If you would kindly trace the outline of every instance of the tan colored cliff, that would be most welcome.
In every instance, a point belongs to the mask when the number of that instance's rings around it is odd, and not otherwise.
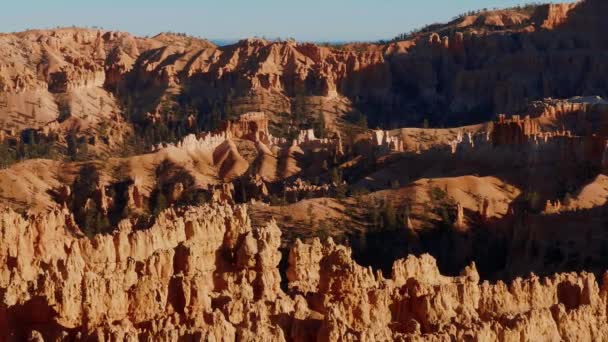
[[[170,210],[161,215],[153,227],[144,231],[134,231],[128,222],[121,223],[119,230],[112,235],[99,235],[91,240],[79,236],[67,211],[59,211],[26,219],[10,211],[2,212],[0,221],[3,241],[15,241],[10,244],[3,242],[0,259],[4,265],[0,280],[4,295],[0,311],[0,339],[25,338],[35,326],[46,339],[64,332],[76,337],[72,329],[77,328],[80,337],[118,336],[160,338],[168,336],[215,336],[221,339],[234,340],[235,326],[259,325],[272,314],[281,314],[290,308],[290,301],[274,309],[267,307],[271,301],[278,303],[286,299],[279,287],[280,278],[278,272],[280,232],[274,224],[253,230],[243,206],[234,208],[217,206],[188,209],[178,213]],[[276,326],[271,332],[281,334]],[[142,330],[134,326],[148,326]],[[232,298],[226,302],[220,298]]]
[[[427,255],[395,261],[390,279],[353,262],[349,248],[315,239],[309,244],[297,241],[289,253],[288,283],[289,295],[281,289],[278,265],[282,256],[279,250],[281,233],[274,222],[259,228],[252,227],[245,208],[214,205],[162,213],[153,227],[136,232],[124,221],[115,233],[89,239],[79,236],[68,213],[64,211],[24,218],[9,210],[0,213],[0,261],[4,266],[0,275],[0,288],[4,294],[0,308],[0,338],[19,340],[33,337],[50,342],[59,338],[105,340],[213,339],[221,341],[252,340],[338,341],[351,340],[468,339],[509,341],[564,340],[603,340],[608,330],[606,313],[608,290],[599,284],[592,274],[563,274],[541,279],[534,276],[509,283],[481,283],[474,264],[464,270],[460,277],[441,276],[433,258]]]
[[[269,125],[269,121],[264,112],[250,112],[241,115],[238,120],[231,121],[227,121],[223,129],[232,136],[238,138],[251,140],[256,142],[261,141],[268,144],[270,139]]]
[[[538,19],[539,26],[544,29],[553,29],[557,28],[562,25],[566,22],[568,18],[569,12],[577,6],[576,2],[571,3],[557,4],[547,4],[539,7],[536,11],[535,15]]]
[[[603,61],[592,58],[595,40],[579,53],[544,61],[545,50],[562,46],[573,47],[577,39],[587,39],[589,30],[601,31],[594,19],[586,26],[584,18],[604,9],[596,0],[581,3],[539,6],[528,12],[515,10],[487,11],[439,26],[439,32],[428,32],[405,41],[386,44],[352,44],[337,48],[287,41],[270,42],[260,39],[247,39],[230,46],[217,47],[205,40],[163,33],[150,38],[135,37],[127,33],[86,29],[33,30],[0,36],[0,129],[41,128],[68,113],[78,121],[71,125],[85,125],[99,117],[105,120],[121,113],[122,104],[134,105],[136,115],[157,117],[160,107],[156,98],[146,98],[147,91],[158,91],[169,98],[176,91],[184,91],[190,98],[229,107],[238,114],[261,110],[272,114],[268,119],[279,124],[279,113],[290,112],[295,97],[319,96],[328,102],[340,100],[350,107],[357,103],[389,107],[391,113],[405,118],[412,106],[438,114],[468,112],[480,107],[493,112],[511,112],[524,106],[527,100],[553,96],[573,96],[585,93],[603,93],[600,83],[604,73],[585,70],[603,70]],[[546,35],[548,31],[568,30],[573,35]],[[510,33],[520,35],[516,43]],[[413,92],[420,96],[403,96]],[[464,66],[476,64],[473,69]],[[342,114],[351,108],[342,108]]]
[[[491,139],[494,145],[517,144],[523,144],[536,136],[536,135],[540,133],[539,123],[527,116],[521,119],[519,115],[515,115],[508,119],[503,115],[499,115],[498,121],[494,123],[493,129],[491,133]]]

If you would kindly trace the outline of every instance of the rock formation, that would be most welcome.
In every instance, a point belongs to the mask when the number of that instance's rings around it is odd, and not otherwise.
[[[216,203],[234,203],[234,193],[235,191],[233,183],[222,183],[218,185],[213,184],[209,185],[209,189],[208,189],[211,194],[211,202]]]
[[[138,184],[135,180],[133,183],[128,186],[127,193],[127,206],[128,208],[133,210],[142,209],[144,205],[144,197],[140,192],[138,185]]]
[[[374,130],[372,133],[372,139],[371,137],[372,145],[377,148],[382,152],[404,152],[403,142],[400,137],[396,136],[391,136],[389,132],[380,130]]]
[[[607,333],[606,314],[608,290],[597,282],[593,274],[583,273],[560,274],[547,278],[516,279],[511,284],[481,282],[474,264],[466,268],[459,277],[442,277],[433,258],[428,255],[397,260],[388,279],[354,262],[349,248],[315,239],[310,243],[296,242],[289,254],[288,283],[290,294],[283,293],[278,266],[281,256],[279,250],[281,234],[274,221],[258,229],[251,226],[245,207],[214,205],[162,213],[154,226],[144,231],[134,231],[128,222],[122,222],[116,233],[88,239],[74,234],[74,223],[67,211],[61,211],[25,218],[11,211],[0,213],[1,261],[4,267],[0,277],[0,287],[4,295],[0,309],[0,337],[4,340],[34,338],[41,340],[72,339],[117,340],[165,339],[266,340],[311,340],[328,341],[349,340],[442,339],[537,340],[542,338],[554,340],[598,340]]]
[[[212,153],[223,143],[228,139],[228,135],[224,132],[216,134],[217,133],[206,133],[202,135],[202,137],[198,138],[193,134],[188,135],[176,144],[160,144],[156,149],[179,149],[187,151],[201,151],[205,152]]]
[[[554,29],[562,25],[567,21],[568,17],[570,11],[576,7],[577,3],[571,3],[569,4],[549,4],[539,7],[535,15],[539,18],[538,22],[541,28],[546,29]]]
[[[237,179],[233,182],[235,190],[235,198],[238,198],[239,202],[247,202],[253,200],[258,200],[269,201],[270,195],[267,182],[259,175],[247,175],[249,176],[244,176]]]
[[[498,120],[494,125],[492,133],[492,141],[495,145],[516,144],[522,144],[532,138],[540,132],[538,124],[527,116],[522,120],[519,115],[514,115],[511,119],[506,119],[505,115],[499,115]]]
[[[166,90],[168,98],[173,91],[182,91],[189,97],[203,103],[225,105],[237,114],[259,111],[276,114],[290,111],[296,96],[320,96],[329,101],[337,98],[346,99],[351,107],[372,106],[400,122],[408,122],[411,107],[440,117],[481,110],[487,114],[520,111],[529,100],[553,96],[565,97],[586,94],[608,95],[598,86],[603,78],[603,60],[595,58],[595,48],[603,49],[600,39],[588,32],[601,32],[605,27],[602,21],[584,19],[604,10],[600,0],[589,0],[573,4],[537,6],[530,11],[519,10],[487,11],[436,27],[437,31],[411,36],[407,40],[386,44],[347,45],[341,49],[296,42],[271,42],[260,39],[247,39],[226,47],[217,47],[204,40],[162,33],[152,38],[138,38],[126,33],[84,29],[33,30],[0,36],[3,48],[0,52],[0,107],[0,129],[40,128],[61,117],[66,110],[70,117],[84,118],[89,112],[100,112],[105,118],[120,113],[120,103],[137,101],[138,115],[150,114],[155,120],[162,120],[158,101],[131,94]],[[558,58],[546,59],[546,51],[562,51],[561,47],[578,48],[577,53],[563,53]],[[239,135],[250,130],[245,123],[236,123],[235,133]],[[392,124],[371,115],[367,120],[379,124]],[[190,113],[183,118],[191,129],[195,119]],[[82,96],[94,98],[95,105],[81,100]],[[277,121],[279,116],[273,115],[268,120]],[[467,118],[449,118],[458,121]]]
[[[159,144],[154,151],[172,154],[180,154],[184,153],[200,156],[218,169],[220,179],[230,181],[242,176],[250,169],[258,176],[265,181],[274,181],[278,179],[291,177],[303,171],[298,165],[301,158],[306,157],[320,158],[325,160],[332,156],[341,156],[343,152],[342,143],[339,133],[330,138],[317,138],[313,129],[301,130],[296,138],[289,142],[285,139],[272,136],[268,130],[268,119],[264,113],[256,112],[242,115],[238,120],[226,122],[225,126],[213,132],[207,132],[197,135],[189,134],[177,143]],[[248,160],[243,156],[241,148],[243,140],[255,143],[255,152],[258,156],[253,160]],[[318,166],[315,162],[312,167],[316,172],[327,171],[318,169],[324,160],[319,160]]]
[[[464,211],[462,206],[459,202],[457,205],[457,213],[455,222],[455,226],[458,228],[463,228],[465,224],[464,221]]]
[[[298,178],[290,184],[285,184],[284,189],[285,198],[290,202],[296,202],[305,198],[315,197],[326,197],[330,196],[335,189],[336,184],[323,184],[317,185],[311,184]]]
[[[309,150],[314,149],[323,148],[328,150],[335,154],[341,154],[342,149],[341,140],[339,135],[332,139],[328,138],[318,138],[316,137],[313,129],[307,129],[305,130],[301,130],[296,138],[292,142],[292,146],[297,146],[305,150]]]
[[[151,38],[138,38],[125,33],[80,29],[35,30],[0,35],[0,158],[18,150],[31,159],[0,170],[0,204],[0,221],[0,341],[144,340],[299,341],[608,340],[608,241],[605,237],[608,190],[608,111],[605,84],[605,1],[588,0],[572,4],[534,6],[469,14],[385,44],[347,44],[339,48],[304,43],[247,39],[222,48],[196,38],[164,33]],[[37,159],[36,140],[48,139],[57,151],[94,148],[104,159],[74,153],[64,160]],[[412,128],[384,130],[422,121],[453,128]]]
[[[220,336],[229,340],[234,338],[235,326],[253,324],[247,328],[259,333],[265,317],[273,312],[277,314],[289,309],[290,302],[269,311],[263,301],[279,301],[286,296],[280,292],[278,271],[280,232],[274,224],[253,231],[244,207],[214,207],[190,208],[181,212],[167,211],[160,216],[153,227],[145,231],[135,232],[127,221],[121,223],[120,230],[112,235],[99,235],[91,240],[73,235],[74,223],[66,210],[25,219],[10,211],[2,213],[2,239],[18,241],[10,247],[8,243],[0,254],[5,267],[0,284],[4,294],[0,320],[1,339],[24,338],[35,328],[47,339],[56,338],[66,333],[72,337],[113,338],[153,338],[208,336],[231,331],[234,337]],[[269,333],[282,335],[280,329],[275,326]],[[216,252],[226,256],[216,260]],[[219,298],[233,298],[227,302]],[[224,315],[217,310],[227,310]]]
[[[269,143],[270,135],[268,127],[269,121],[264,112],[250,112],[241,115],[238,120],[232,121],[227,121],[223,129],[233,137],[243,139],[251,140],[256,142],[261,141],[267,144]]]
[[[558,200],[554,202],[547,200],[547,201],[545,205],[544,213],[549,214],[555,214],[560,212],[562,206],[560,201]]]

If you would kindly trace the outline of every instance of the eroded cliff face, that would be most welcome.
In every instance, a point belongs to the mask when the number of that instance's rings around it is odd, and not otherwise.
[[[230,46],[220,47],[195,38],[163,34],[150,38],[139,38],[125,33],[75,29],[32,31],[2,36],[3,46],[0,57],[0,88],[5,95],[0,104],[0,113],[7,118],[2,123],[2,129],[40,127],[60,117],[67,107],[73,117],[82,117],[97,112],[106,115],[120,112],[119,105],[129,104],[135,108],[132,119],[158,118],[160,100],[175,93],[181,93],[180,105],[196,109],[201,117],[209,116],[215,105],[225,106],[238,114],[253,111],[263,111],[271,114],[270,121],[276,123],[284,119],[274,115],[293,112],[295,99],[299,97],[318,97],[327,104],[308,105],[308,109],[341,115],[354,108],[361,110],[373,125],[393,127],[422,122],[421,112],[430,115],[431,122],[451,125],[481,121],[497,113],[522,111],[530,100],[552,96],[561,98],[579,95],[607,95],[603,86],[605,64],[596,51],[606,49],[602,38],[596,34],[605,28],[596,13],[605,13],[605,6],[598,1],[588,0],[580,3],[538,6],[529,13],[510,11],[489,12],[440,26],[438,31],[415,36],[406,41],[384,44],[357,44],[335,48],[295,42],[271,42],[259,39],[247,39]],[[174,117],[161,120],[182,120]],[[87,98],[95,99],[90,105]]]
[[[244,40],[235,45],[211,51],[207,49],[196,54],[172,54],[175,63],[163,63],[149,56],[142,56],[137,63],[138,75],[166,80],[164,88],[178,84],[185,85],[190,96],[200,98],[202,94],[220,99],[232,89],[234,97],[241,99],[233,103],[239,112],[260,108],[269,113],[292,110],[286,104],[296,96],[321,96],[327,99],[345,97],[351,106],[363,111],[372,125],[396,126],[423,122],[418,113],[430,114],[431,121],[450,125],[475,122],[491,118],[493,114],[522,111],[529,101],[550,96],[562,98],[584,94],[607,96],[602,86],[603,62],[594,51],[606,48],[591,32],[590,26],[603,24],[592,20],[587,27],[582,19],[603,10],[603,6],[587,1],[582,3],[539,6],[529,15],[508,13],[484,14],[481,27],[478,18],[468,22],[466,18],[450,31],[420,35],[407,41],[380,45],[369,44],[348,46],[338,49],[291,42],[268,42],[260,40]]]
[[[48,340],[70,337],[118,340],[129,339],[171,339],[178,336],[198,336],[203,339],[234,340],[236,334],[246,334],[245,330],[237,332],[233,326],[251,323],[250,330],[264,329],[264,319],[273,312],[284,313],[291,305],[279,288],[280,278],[278,271],[280,232],[274,223],[252,231],[245,207],[195,207],[181,212],[166,211],[152,228],[144,231],[134,231],[129,222],[122,222],[119,231],[112,235],[97,236],[93,239],[79,237],[74,228],[74,223],[66,210],[25,219],[9,211],[2,212],[3,268],[1,284],[3,299],[0,321],[3,340],[24,339],[34,328]],[[275,327],[271,333],[281,335],[281,330]]]
[[[164,211],[151,229],[134,232],[129,222],[122,222],[114,235],[99,235],[92,239],[81,237],[74,230],[74,224],[66,210],[24,218],[8,210],[0,214],[1,260],[3,266],[0,281],[3,297],[0,307],[0,337],[4,340],[34,339],[48,341],[87,339],[104,341],[141,340],[211,339],[221,341],[244,340],[283,340],[308,341],[444,339],[519,340],[602,340],[608,331],[606,312],[607,289],[598,284],[593,274],[562,274],[547,278],[518,279],[509,284],[480,282],[474,263],[458,277],[445,277],[440,274],[433,258],[425,255],[395,261],[390,279],[354,263],[349,248],[315,239],[308,243],[296,242],[289,253],[287,274],[288,290],[282,289],[279,271],[281,232],[273,221],[262,227],[252,228],[244,206],[216,205]]]
[[[599,57],[607,45],[601,34],[606,4],[591,0],[577,4],[540,6],[530,13],[490,12],[461,19],[454,34],[444,30],[385,45],[363,44],[333,48],[300,43],[247,40],[220,49],[202,40],[166,34],[144,39],[122,33],[69,29],[0,35],[0,120],[1,140],[24,127],[41,127],[43,133],[120,121],[123,105],[138,108],[131,120],[151,126],[177,122],[187,128],[175,143],[162,142],[149,154],[95,161],[100,179],[80,183],[85,164],[38,161],[24,162],[1,172],[2,200],[24,211],[51,213],[24,216],[5,209],[0,215],[0,340],[293,340],[298,341],[387,340],[605,340],[608,304],[605,269],[607,244],[604,238],[608,160],[608,108],[602,98],[589,97],[528,103],[536,97],[604,94],[604,61]],[[272,136],[277,121],[294,119],[278,112],[306,113],[316,101],[328,123],[335,124],[335,117],[357,106],[378,123],[403,123],[411,113],[448,113],[447,119],[462,113],[488,115],[516,110],[519,115],[501,115],[491,124],[440,130],[419,130],[415,140],[403,132],[379,130],[359,134],[343,149],[340,131],[317,137],[313,129],[301,130],[289,139]],[[391,276],[355,262],[348,247],[313,239],[303,242],[295,238],[325,234],[351,239],[343,225],[360,224],[364,233],[371,231],[366,217],[357,215],[380,197],[391,200],[408,216],[396,227],[376,245],[367,235],[352,244],[357,260],[386,270],[397,256],[424,251],[434,254],[395,260]],[[232,114],[220,131],[191,134],[214,107],[227,107]],[[245,207],[225,203],[253,202],[271,213],[252,225]],[[308,198],[344,195],[347,184],[378,191],[352,199]],[[101,229],[83,233],[76,222],[97,224],[111,215],[113,219]],[[267,218],[275,214],[303,231],[283,229]],[[279,194],[292,205],[268,205]],[[197,110],[180,112],[171,100]],[[557,273],[584,269],[595,273]],[[481,279],[511,279],[492,284]],[[551,276],[540,279],[529,271]],[[69,107],[68,118],[58,118]],[[327,220],[336,226],[324,230]]]
[[[292,42],[270,42],[257,39],[244,40],[232,46],[181,53],[145,54],[138,59],[131,74],[124,76],[125,83],[131,86],[146,86],[138,80],[154,80],[155,88],[185,87],[188,96],[208,102],[226,100],[226,94],[232,93],[232,104],[239,113],[260,108],[268,113],[291,112],[289,104],[297,96],[319,96],[330,100],[335,97],[346,98],[351,106],[364,112],[372,125],[396,126],[423,122],[419,113],[429,114],[432,121],[447,124],[478,122],[497,113],[521,111],[531,99],[539,99],[550,96],[567,97],[583,94],[606,95],[601,85],[603,61],[592,51],[605,48],[587,33],[588,29],[575,24],[577,18],[589,15],[590,5],[565,4],[540,6],[534,9],[532,14],[502,13],[487,13],[480,18],[464,19],[450,29],[416,36],[407,41],[385,44],[367,44],[330,48]]]

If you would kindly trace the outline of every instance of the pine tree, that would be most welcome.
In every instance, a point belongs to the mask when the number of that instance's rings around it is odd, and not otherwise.
[[[384,202],[382,215],[383,217],[384,228],[385,230],[389,230],[393,229],[398,226],[397,225],[397,216],[396,211],[391,200],[385,200]]]
[[[381,216],[380,207],[377,201],[378,200],[372,199],[370,203],[369,202],[368,213],[369,217],[371,222],[372,222],[372,227],[375,231],[376,230],[381,227],[382,223],[381,220],[382,220]]]
[[[1,144],[0,142],[0,168],[5,168],[15,162],[16,158],[15,153],[9,146],[6,142],[2,142]]]
[[[165,197],[160,189],[157,193],[152,210],[152,212],[154,216],[158,216],[163,210],[167,208],[167,201]]]
[[[247,193],[245,183],[242,179],[240,183],[241,185],[241,195],[243,203],[247,202]]]
[[[312,228],[314,224],[313,211],[313,207],[312,203],[309,203],[307,207],[307,216],[309,220],[309,224]]]
[[[341,184],[342,182],[342,171],[335,167],[334,166],[331,170],[330,174],[332,182],[337,185]]]
[[[315,135],[319,138],[324,139],[326,136],[326,123],[325,116],[322,111],[319,114],[319,118],[316,124],[315,131]]]
[[[78,151],[77,147],[77,143],[75,133],[72,131],[70,131],[67,136],[66,138],[67,148],[67,154],[69,158],[73,161],[76,160],[76,156]]]

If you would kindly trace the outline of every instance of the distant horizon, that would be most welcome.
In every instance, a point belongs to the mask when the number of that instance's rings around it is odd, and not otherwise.
[[[289,37],[277,37],[273,38],[256,36],[252,36],[232,39],[214,38],[209,38],[196,35],[192,35],[185,32],[178,32],[164,31],[146,35],[138,35],[126,30],[118,30],[101,27],[73,26],[57,26],[53,27],[27,28],[21,31],[4,32],[0,32],[0,34],[14,34],[31,31],[46,31],[70,29],[95,30],[110,32],[121,32],[131,34],[138,38],[152,38],[161,34],[172,34],[176,35],[180,34],[184,34],[189,37],[208,41],[219,46],[224,46],[237,43],[242,40],[251,39],[263,39],[271,42],[276,41],[284,41],[293,39],[297,43],[334,44],[372,43],[378,42],[383,40],[304,40],[300,40]]]
[[[315,43],[320,44],[325,43],[334,44],[367,43],[377,42],[381,40],[300,40],[289,37],[277,37],[271,38],[267,37],[253,36],[238,38],[211,38],[195,35],[188,34],[187,32],[179,32],[165,31],[144,35],[138,35],[126,30],[115,29],[111,29],[103,27],[91,26],[72,26],[39,27],[26,28],[26,29],[19,31],[13,31],[9,32],[3,31],[0,34],[14,34],[31,31],[45,31],[71,29],[93,30],[97,30],[111,32],[120,32],[132,34],[138,38],[152,38],[161,34],[172,34],[176,35],[183,34],[193,38],[205,40],[220,46],[228,45],[237,43],[242,40],[251,39],[263,39],[269,41],[290,40],[292,39],[297,42],[306,43]]]
[[[318,0],[286,5],[278,0],[259,0],[254,3],[237,0],[212,1],[176,0],[171,4],[157,0],[136,0],[128,1],[108,0],[102,4],[83,4],[76,0],[58,0],[51,3],[41,0],[24,0],[6,5],[0,17],[0,32],[8,33],[25,31],[29,29],[52,29],[58,27],[98,27],[105,30],[129,32],[137,36],[152,36],[164,32],[184,33],[188,35],[225,44],[252,37],[264,37],[271,40],[292,38],[299,42],[332,43],[373,42],[392,39],[398,35],[430,24],[448,22],[458,15],[473,10],[513,7],[530,3],[530,1],[506,0],[463,0],[447,3],[437,0],[420,1],[416,0],[385,0],[380,3],[370,3],[363,0],[335,0],[331,2]],[[574,1],[544,1],[544,3],[561,3]]]

